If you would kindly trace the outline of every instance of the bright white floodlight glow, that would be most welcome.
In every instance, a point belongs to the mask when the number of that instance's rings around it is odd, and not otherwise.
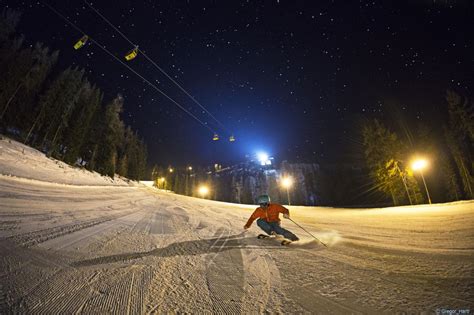
[[[258,152],[257,154],[257,158],[261,165],[271,165],[271,161],[267,153],[263,152]]]
[[[268,154],[267,154],[263,152],[259,152],[258,154],[257,152],[257,158],[260,160],[258,161],[264,162],[268,160]]]

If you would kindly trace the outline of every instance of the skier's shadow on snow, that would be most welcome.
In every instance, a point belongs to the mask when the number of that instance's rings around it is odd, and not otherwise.
[[[255,248],[278,249],[284,248],[278,243],[273,240],[257,240],[256,237],[242,237],[244,233],[239,234],[209,239],[194,240],[172,243],[166,247],[160,248],[145,252],[128,253],[101,257],[75,262],[70,265],[76,267],[80,267],[121,262],[153,256],[160,257],[187,256],[222,252],[227,250],[236,249]]]

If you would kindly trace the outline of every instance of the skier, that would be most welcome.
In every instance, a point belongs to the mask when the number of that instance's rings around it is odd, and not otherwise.
[[[258,238],[263,238],[268,237],[275,234],[281,235],[288,240],[293,241],[298,241],[299,239],[296,235],[289,231],[281,227],[279,217],[279,213],[283,213],[283,217],[288,219],[290,217],[289,210],[281,205],[273,203],[270,203],[270,197],[267,195],[260,195],[257,200],[260,207],[257,208],[250,217],[247,222],[244,226],[244,229],[249,229],[254,220],[258,218],[257,224],[267,235],[260,234]]]

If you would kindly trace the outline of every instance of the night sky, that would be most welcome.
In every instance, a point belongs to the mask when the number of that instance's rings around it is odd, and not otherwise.
[[[18,30],[25,35],[28,44],[38,41],[61,51],[58,70],[74,65],[86,69],[87,77],[104,91],[107,102],[119,92],[126,98],[123,119],[143,136],[148,146],[150,164],[172,165],[228,163],[243,161],[247,155],[263,149],[279,160],[326,163],[351,154],[358,147],[357,122],[361,117],[378,117],[386,120],[401,115],[410,121],[437,120],[442,112],[446,88],[453,88],[471,97],[474,80],[474,19],[473,0],[344,1],[192,1],[95,1],[91,4],[106,17],[215,116],[237,139],[233,144],[228,141],[229,134],[142,56],[126,63],[149,80],[221,135],[222,141],[213,142],[211,131],[192,118],[92,43],[77,51],[71,47],[82,34],[68,25],[40,2],[9,0],[0,3],[24,12]],[[123,55],[134,47],[109,26],[81,0],[49,1],[50,4],[93,38],[123,60]]]

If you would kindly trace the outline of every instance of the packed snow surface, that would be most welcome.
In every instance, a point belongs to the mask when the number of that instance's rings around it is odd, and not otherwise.
[[[315,207],[290,207],[291,218],[329,246],[325,247],[288,220],[282,220],[282,226],[296,233],[302,240],[287,246],[280,246],[278,239],[256,239],[260,232],[255,223],[247,232],[242,228],[255,206],[231,204],[181,196],[121,180],[111,180],[94,173],[89,173],[45,157],[42,153],[12,141],[3,139],[0,145],[0,313],[41,313],[48,314],[93,313],[241,313],[245,314],[264,313],[377,314],[403,312],[412,313],[429,313],[453,310],[474,310],[474,202],[374,209],[342,209]]]

